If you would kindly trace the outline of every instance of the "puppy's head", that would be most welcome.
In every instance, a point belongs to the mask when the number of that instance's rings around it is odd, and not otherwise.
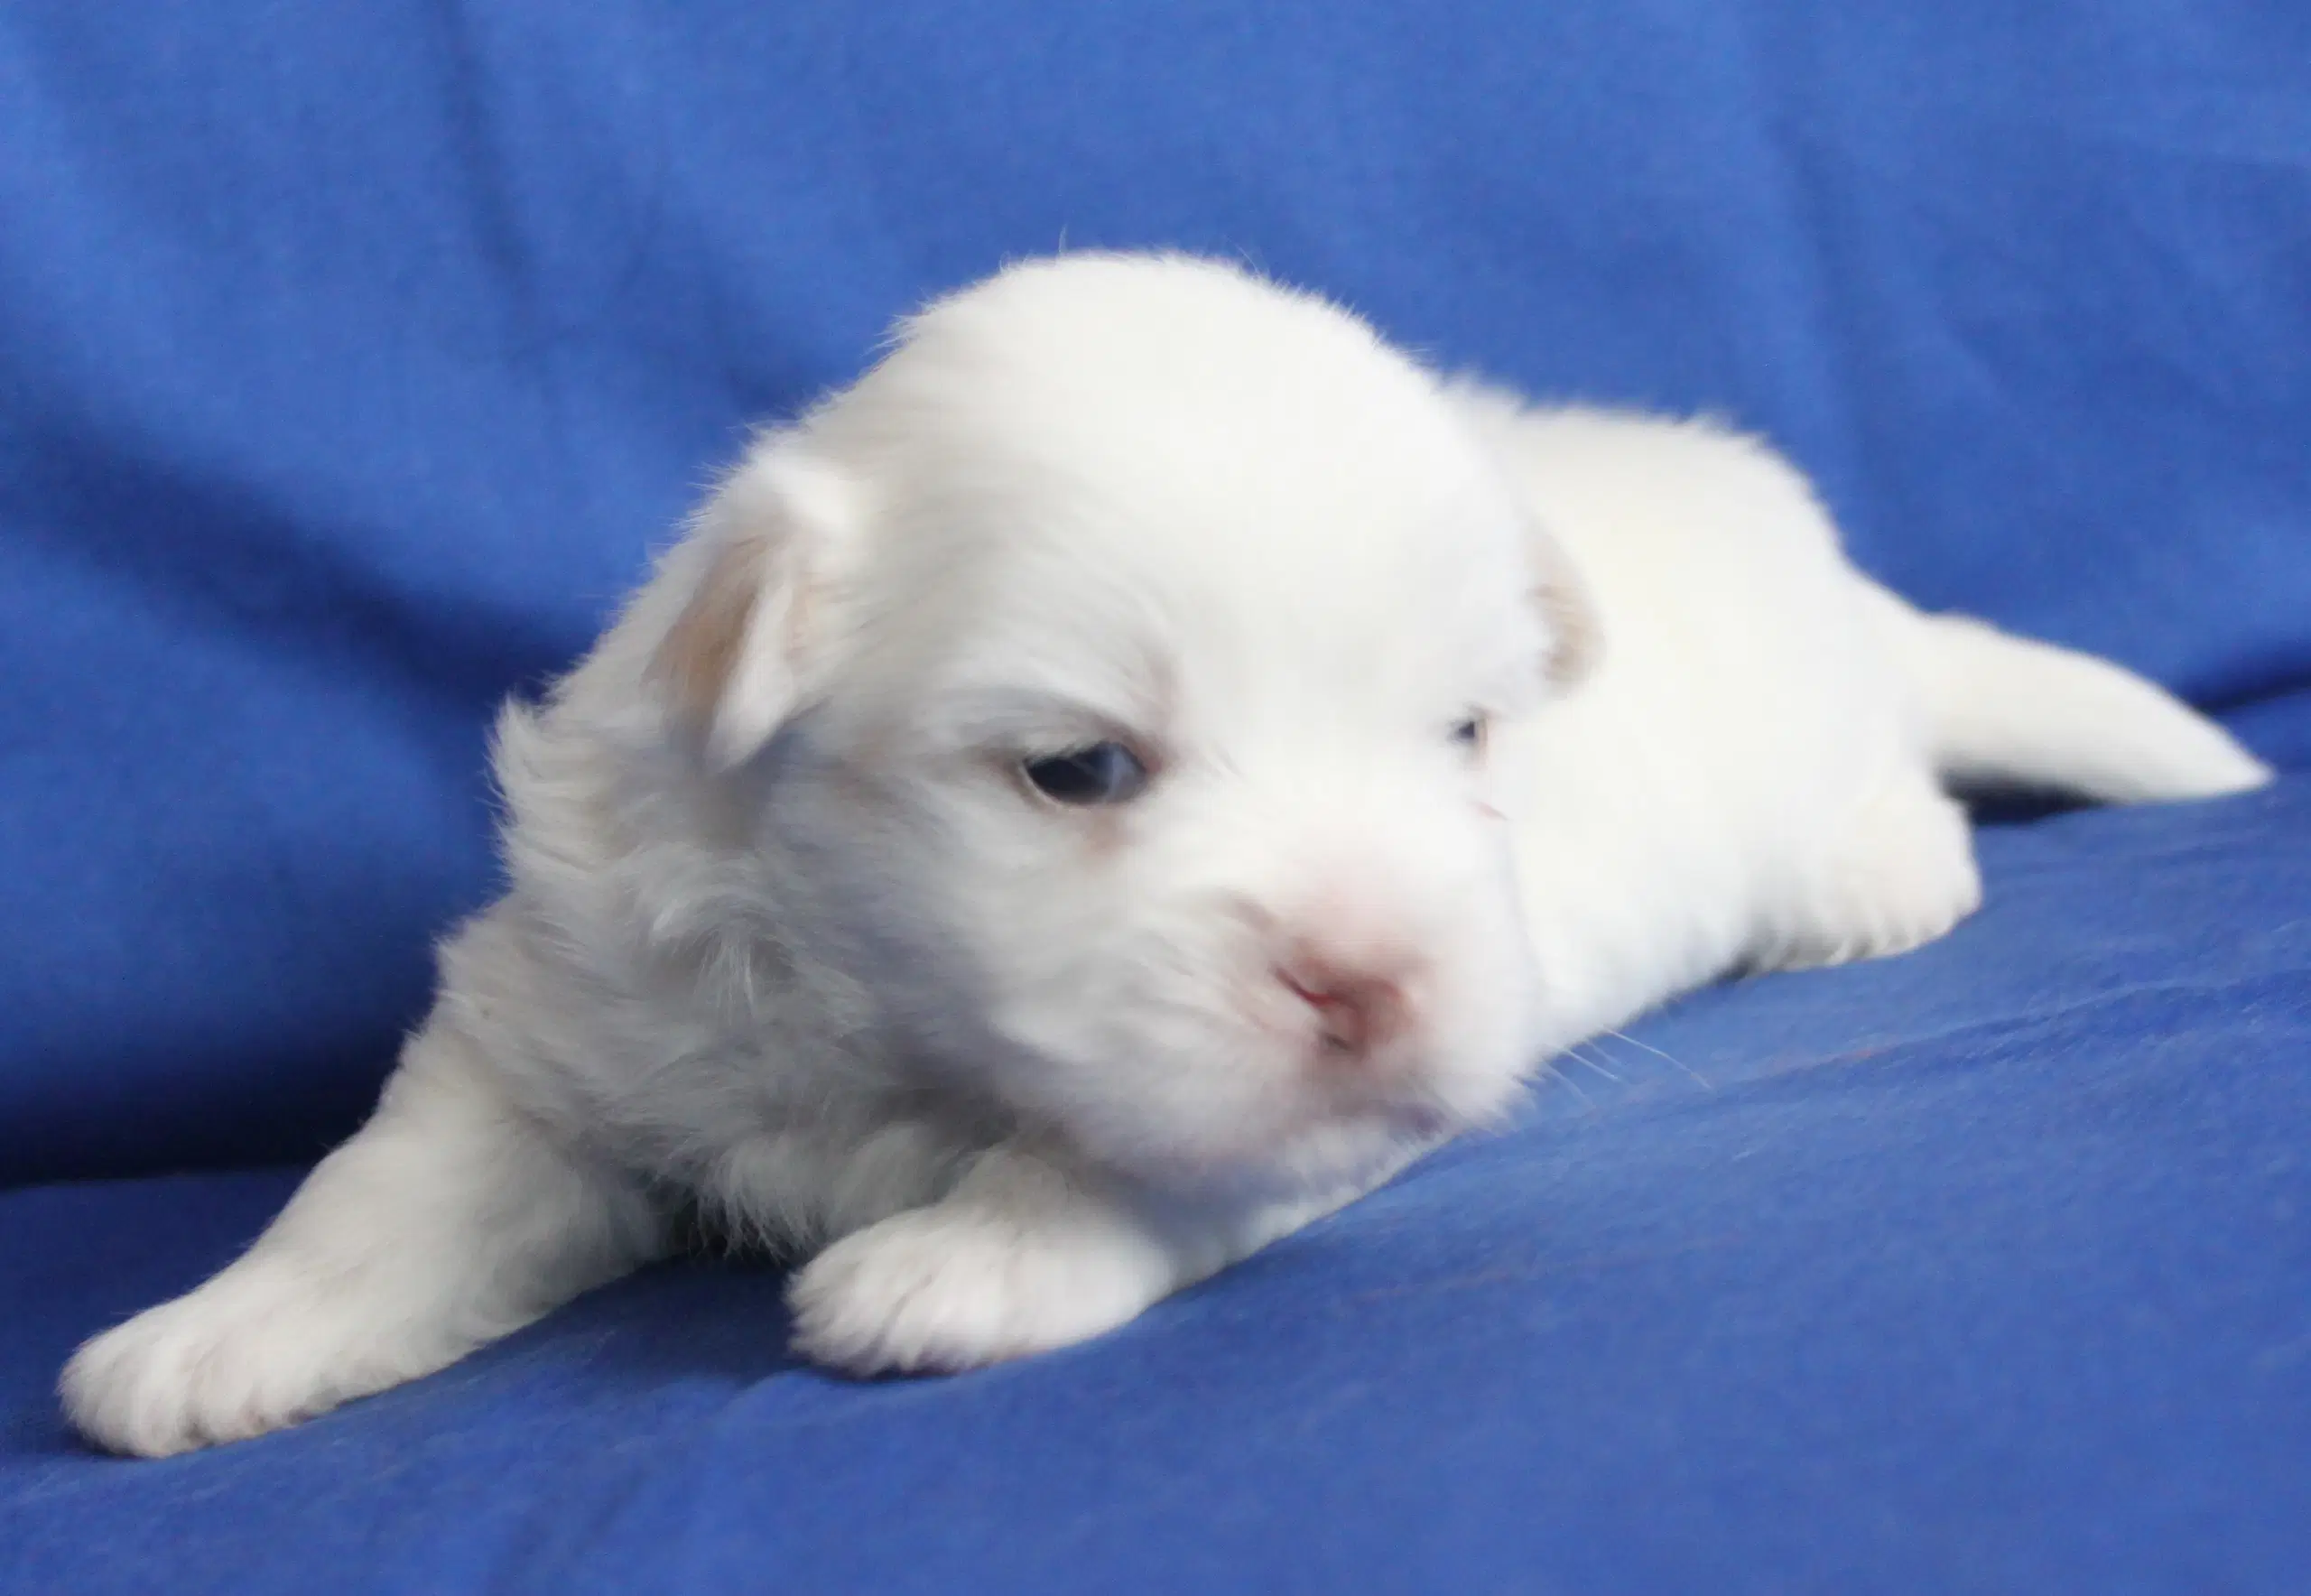
[[[880,367],[792,431],[766,439],[709,507],[694,589],[658,653],[658,678],[719,771],[768,770],[766,801],[825,883],[854,942],[886,951],[867,979],[925,1059],[1103,1162],[1151,1179],[1331,1178],[1501,1109],[1530,1060],[1534,986],[1488,754],[1498,727],[1531,710],[1577,668],[1579,597],[1429,378],[1346,312],[1216,264],[1174,259],[1078,256],[1017,267],[914,319]]]

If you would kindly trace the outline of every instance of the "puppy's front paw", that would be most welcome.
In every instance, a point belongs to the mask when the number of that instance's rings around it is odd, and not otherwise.
[[[329,1305],[322,1289],[245,1262],[189,1295],[153,1308],[84,1344],[63,1370],[59,1390],[71,1422],[92,1441],[112,1452],[155,1458],[250,1437],[301,1421],[407,1377],[409,1359],[395,1357],[384,1338]]]
[[[836,1243],[801,1271],[790,1289],[796,1349],[814,1360],[857,1374],[957,1371],[1081,1341],[1126,1322],[1172,1289],[1176,1278],[1173,1259],[1157,1241],[1134,1227],[1098,1213],[1026,1216],[951,1202],[899,1214]]]

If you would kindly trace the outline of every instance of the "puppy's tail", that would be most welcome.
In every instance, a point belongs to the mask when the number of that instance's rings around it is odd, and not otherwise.
[[[1923,707],[1936,767],[1946,782],[1962,788],[2028,788],[2113,803],[2140,803],[2210,797],[2260,787],[2273,773],[2220,728],[2155,684],[2101,658],[2007,634],[1963,615],[1923,615],[1879,589],[1876,590]]]

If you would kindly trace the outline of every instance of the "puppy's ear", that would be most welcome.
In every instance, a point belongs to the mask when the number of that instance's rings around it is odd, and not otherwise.
[[[807,453],[790,435],[765,437],[718,488],[696,518],[687,564],[689,592],[652,658],[651,673],[677,717],[699,735],[710,761],[724,771],[744,764],[822,688],[828,670],[836,586],[856,538],[856,496],[838,469]]]
[[[1585,580],[1555,538],[1546,529],[1536,526],[1528,537],[1534,576],[1532,599],[1540,611],[1551,642],[1545,675],[1552,690],[1561,693],[1577,687],[1592,673],[1601,658],[1605,642],[1601,620]]]

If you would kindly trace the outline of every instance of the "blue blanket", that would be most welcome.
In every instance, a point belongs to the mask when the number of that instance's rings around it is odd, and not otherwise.
[[[745,427],[857,372],[889,316],[1022,253],[1152,243],[1238,254],[1348,301],[1431,358],[1549,394],[1724,413],[1771,435],[1816,476],[1861,562],[1912,596],[2113,655],[2220,708],[2267,756],[2311,772],[2311,10],[2284,1],[1567,0],[1558,5],[1134,0],[1082,8],[930,0],[867,5],[18,0],[0,19],[0,1589],[611,1590],[2294,1591],[2311,1575],[2311,774],[2223,804],[2036,818],[1984,835],[1990,907],[1949,940],[1904,960],[1711,991],[1561,1069],[1514,1133],[1452,1149],[1361,1205],[1089,1348],[951,1382],[839,1383],[787,1364],[776,1276],[732,1263],[672,1266],[600,1293],[464,1366],[281,1437],[155,1465],[91,1458],[60,1428],[47,1385],[77,1339],[202,1276],[256,1231],[306,1159],[356,1124],[429,991],[428,940],[494,887],[480,742],[491,706],[573,659]]]

